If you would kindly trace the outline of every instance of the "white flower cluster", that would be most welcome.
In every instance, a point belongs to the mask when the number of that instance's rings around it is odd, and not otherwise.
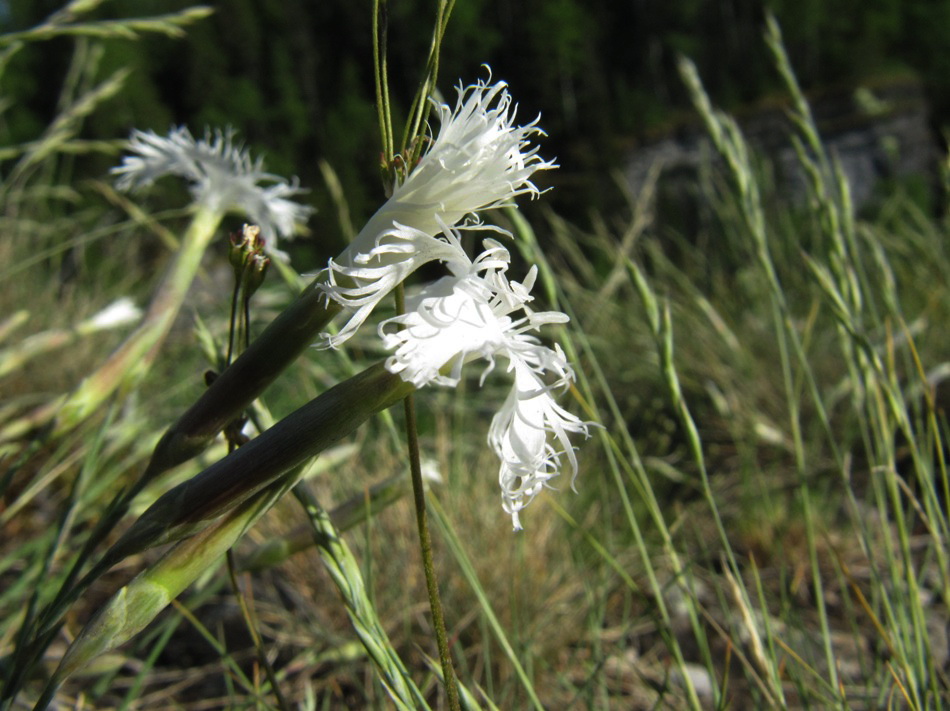
[[[459,382],[463,364],[478,357],[488,361],[482,381],[502,358],[515,379],[511,393],[491,424],[489,442],[501,461],[499,477],[504,509],[511,515],[515,529],[521,529],[519,513],[559,470],[565,457],[576,476],[577,462],[568,434],[588,434],[588,425],[556,404],[555,397],[575,376],[560,347],[548,348],[533,335],[542,325],[568,321],[561,312],[533,312],[528,305],[537,269],[532,267],[523,283],[508,280],[509,252],[496,240],[484,239],[485,250],[473,262],[463,250],[458,229],[504,231],[479,223],[478,212],[510,203],[518,194],[539,194],[530,178],[534,171],[556,167],[540,158],[528,139],[539,131],[536,120],[525,126],[514,126],[515,111],[504,83],[480,83],[460,90],[455,110],[440,105],[441,127],[428,152],[342,255],[328,264],[325,294],[353,312],[337,335],[325,337],[327,345],[335,347],[351,337],[381,299],[421,265],[435,260],[444,263],[451,274],[429,285],[407,304],[407,313],[385,321],[378,329],[385,346],[392,353],[385,366],[418,388],[431,383],[453,386]]]
[[[248,150],[235,143],[233,130],[208,132],[203,139],[196,140],[185,126],[171,129],[169,136],[160,136],[151,131],[133,130],[129,143],[130,154],[112,172],[119,176],[116,183],[120,190],[142,189],[165,175],[175,175],[188,180],[194,201],[201,206],[222,213],[233,210],[246,214],[251,221],[260,227],[267,251],[272,255],[284,257],[276,248],[277,237],[292,238],[297,224],[305,221],[313,210],[288,199],[302,191],[295,178],[289,183],[279,176],[264,171],[262,159],[252,160]]]
[[[529,177],[536,171],[556,167],[553,162],[542,160],[528,139],[541,133],[536,119],[525,126],[514,125],[516,111],[504,82],[478,84],[460,90],[454,111],[445,105],[437,106],[441,120],[440,132],[419,162],[338,259],[329,262],[328,297],[356,310],[349,322],[326,345],[337,347],[350,337],[382,298],[420,266],[434,260],[448,261],[451,257],[435,238],[444,226],[492,229],[478,224],[478,212],[510,204],[517,195],[540,193]]]

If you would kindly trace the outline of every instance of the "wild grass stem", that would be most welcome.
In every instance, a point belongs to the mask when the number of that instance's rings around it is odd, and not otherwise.
[[[595,382],[613,420],[617,425],[613,435],[607,427],[595,429],[608,463],[608,467],[630,531],[634,538],[662,625],[664,638],[680,672],[691,709],[703,708],[693,681],[687,669],[685,656],[677,638],[672,633],[672,619],[666,599],[665,585],[661,584],[647,541],[633,507],[627,485],[631,484],[645,506],[662,540],[662,547],[672,569],[672,586],[688,585],[690,573],[675,545],[669,528],[633,438],[623,423],[624,418],[594,351],[583,330],[564,331],[561,341],[571,361],[578,362],[585,355],[585,368],[578,371],[578,382],[594,422],[607,422],[598,410],[593,384]],[[538,242],[535,231],[519,212],[511,210],[507,214],[513,225],[516,237],[527,258],[539,266],[539,275],[549,301],[564,311],[576,322],[577,318]],[[699,615],[691,598],[687,597],[689,621],[698,641],[705,638],[699,622]],[[581,342],[579,348],[574,341],[575,337]]]
[[[368,597],[358,564],[343,539],[336,530],[326,513],[305,486],[299,486],[294,489],[294,494],[306,512],[311,525],[314,537],[327,571],[340,592],[352,624],[367,653],[379,672],[379,677],[397,708],[409,711],[419,708],[428,709],[428,705],[406,669],[404,663],[394,649],[376,612]]]

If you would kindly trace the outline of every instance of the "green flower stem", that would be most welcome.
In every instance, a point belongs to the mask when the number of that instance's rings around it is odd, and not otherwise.
[[[388,82],[387,49],[388,21],[388,0],[374,0],[373,47],[375,89],[383,159],[387,165],[392,163],[394,156],[394,142]]]
[[[411,393],[404,400],[409,455],[418,532],[428,595],[449,707],[453,711],[460,711],[460,704],[456,676],[449,649],[447,635],[432,552],[431,535],[428,527],[424,487],[422,478],[414,398]]]
[[[413,100],[403,135],[403,142],[400,150],[413,152],[406,156],[410,165],[420,157],[423,147],[417,140],[425,135],[426,120],[431,109],[430,97],[436,87],[441,47],[451,13],[456,0],[438,0],[437,13],[428,60],[423,80]],[[417,145],[413,146],[414,141]]]
[[[157,445],[148,468],[152,477],[195,456],[208,446],[219,431],[252,403],[314,340],[319,333],[341,309],[336,302],[328,302],[315,281],[306,287],[299,297],[268,326],[229,367],[225,369],[204,393],[168,430]]]
[[[390,374],[381,362],[325,392],[201,473],[164,494],[142,515],[96,565],[44,619],[47,625],[55,624],[65,608],[97,577],[123,559],[157,545],[173,542],[196,533],[218,517],[259,493],[289,471],[302,464],[354,430],[372,415],[398,402],[415,388],[396,375]]]
[[[117,592],[84,628],[65,654],[36,707],[41,710],[48,705],[58,687],[68,676],[85,666],[96,657],[126,642],[145,627],[176,597],[199,576],[220,561],[222,555],[285,493],[296,483],[300,471],[296,471],[241,504],[227,515],[198,534],[177,544],[158,561]]]

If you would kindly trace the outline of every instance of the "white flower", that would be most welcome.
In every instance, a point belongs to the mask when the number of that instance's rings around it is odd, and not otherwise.
[[[234,210],[245,213],[251,221],[260,226],[267,249],[272,255],[283,256],[276,248],[277,234],[286,239],[292,237],[298,223],[305,222],[313,209],[293,202],[290,197],[303,192],[295,178],[289,183],[277,175],[264,172],[262,159],[252,160],[248,150],[234,143],[234,130],[207,132],[203,139],[195,140],[186,127],[173,128],[167,137],[137,130],[132,131],[129,148],[133,155],[126,156],[121,165],[111,171],[118,176],[117,187],[123,190],[137,189],[151,185],[156,180],[167,175],[175,175],[187,179],[195,202],[214,211],[224,212]],[[261,182],[271,183],[261,187]]]
[[[541,160],[529,137],[543,133],[537,126],[538,118],[524,126],[514,126],[516,111],[503,81],[491,85],[480,82],[466,88],[459,87],[456,106],[438,105],[441,129],[420,161],[339,258],[328,263],[329,283],[323,287],[330,298],[358,311],[347,325],[328,342],[335,347],[348,338],[370,313],[376,304],[396,285],[424,263],[437,259],[448,261],[457,258],[432,242],[440,232],[444,235],[468,217],[467,228],[493,229],[479,225],[477,212],[509,204],[517,195],[540,193],[529,177],[537,170],[555,168],[554,162]]]
[[[532,270],[523,284],[509,282],[504,275],[510,258],[506,249],[495,240],[484,240],[485,251],[473,262],[459,259],[448,264],[454,273],[431,284],[407,303],[408,313],[387,320],[378,328],[385,348],[394,352],[387,361],[387,368],[418,387],[431,383],[453,386],[459,381],[462,365],[473,356],[481,356],[490,362],[484,375],[494,367],[494,356],[499,353],[521,359],[542,371],[555,371],[561,384],[572,378],[569,365],[552,350],[540,345],[536,338],[525,333],[547,323],[564,323],[568,317],[558,312],[528,313],[518,320],[510,316],[531,300],[530,291],[536,271]]]
[[[420,462],[420,472],[424,482],[430,484],[443,484],[444,481],[440,472],[439,465],[437,461],[431,458],[423,457]]]
[[[123,326],[138,320],[142,314],[140,310],[129,297],[121,297],[104,308],[79,326],[80,331],[93,331],[106,330]]]
[[[394,353],[386,360],[386,368],[417,387],[432,383],[454,386],[459,382],[463,363],[479,356],[489,361],[481,380],[493,369],[496,357],[508,359],[508,370],[514,373],[514,388],[492,424],[488,440],[502,462],[499,475],[504,509],[511,515],[515,529],[520,529],[519,511],[540,491],[547,481],[559,473],[562,456],[566,455],[576,476],[577,462],[567,433],[588,434],[588,425],[556,404],[553,393],[573,380],[573,371],[560,348],[549,349],[528,333],[547,323],[566,323],[567,316],[559,312],[532,312],[527,306],[536,271],[533,267],[524,283],[510,282],[505,275],[509,259],[507,251],[494,240],[485,240],[486,251],[472,263],[453,262],[453,276],[444,278],[425,288],[412,304],[413,310],[384,322],[379,328],[385,347]],[[520,310],[525,314],[518,319],[512,315]]]
[[[431,146],[403,183],[396,187],[390,201],[401,212],[407,211],[431,222],[436,212],[447,225],[454,226],[469,214],[511,203],[514,197],[524,194],[538,195],[539,191],[529,178],[536,170],[556,167],[553,162],[542,160],[528,138],[544,132],[536,126],[540,117],[524,126],[514,126],[517,108],[512,101],[505,82],[488,83],[480,81],[466,88],[458,86],[458,98],[454,110],[443,104],[438,105],[440,129]],[[423,224],[414,224],[417,228],[428,231]]]
[[[566,455],[571,465],[573,478],[577,473],[577,461],[567,433],[581,433],[587,436],[589,425],[557,405],[552,394],[552,388],[544,383],[536,372],[519,359],[511,359],[511,369],[515,374],[515,383],[505,403],[493,419],[489,433],[489,442],[502,462],[499,475],[504,510],[511,515],[515,530],[521,530],[519,513],[560,470],[562,455]],[[553,434],[554,444],[550,441]]]

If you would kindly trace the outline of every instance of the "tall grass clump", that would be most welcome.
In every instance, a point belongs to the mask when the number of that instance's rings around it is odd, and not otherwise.
[[[505,84],[489,75],[457,90],[455,105],[431,101],[452,2],[439,2],[430,49],[407,115],[394,119],[388,81],[386,2],[373,3],[374,65],[385,198],[345,250],[316,275],[300,276],[279,243],[303,230],[310,211],[298,182],[271,174],[230,128],[133,133],[127,142],[80,141],[82,119],[121,96],[126,76],[97,77],[98,40],[158,31],[174,38],[207,10],[122,22],[84,20],[99,3],[74,2],[39,27],[0,38],[3,70],[26,43],[74,35],[76,52],[55,120],[36,142],[3,148],[3,299],[12,306],[0,321],[0,491],[0,707],[533,708],[936,708],[947,698],[948,502],[946,397],[948,290],[947,219],[928,215],[901,193],[885,196],[874,215],[858,216],[837,158],[827,152],[771,19],[764,35],[788,97],[789,136],[807,189],[798,201],[783,194],[733,118],[714,108],[695,66],[683,58],[679,70],[709,139],[699,180],[699,234],[680,234],[653,221],[653,186],[628,197],[628,214],[597,216],[584,228],[547,211],[533,226],[513,203],[540,195],[539,182],[556,163],[543,157],[542,119],[522,121]],[[91,150],[113,157],[113,179],[75,183],[72,163]],[[163,208],[140,197],[170,176],[185,180],[190,203]],[[329,166],[323,166],[341,217],[349,212]],[[234,213],[247,224],[227,238],[224,226]],[[422,269],[443,277],[423,286],[412,282]]]
[[[807,188],[804,206],[777,199],[735,119],[713,108],[693,63],[682,59],[680,70],[708,134],[714,158],[701,175],[715,218],[700,236],[651,231],[651,195],[630,196],[633,218],[616,238],[604,224],[591,235],[555,219],[552,223],[570,278],[551,279],[558,297],[583,328],[589,362],[582,370],[600,380],[588,401],[615,403],[605,416],[606,461],[613,462],[626,429],[640,434],[626,457],[630,483],[618,479],[615,501],[604,498],[603,507],[630,521],[630,545],[641,546],[637,520],[654,524],[631,583],[655,597],[656,614],[668,627],[664,644],[672,662],[668,691],[686,702],[718,705],[853,708],[895,703],[915,708],[936,708],[947,695],[946,595],[946,422],[942,402],[946,338],[939,324],[947,311],[945,229],[900,195],[888,197],[881,208],[887,224],[858,220],[837,158],[827,153],[783,49],[777,25],[770,20],[766,39],[789,95],[790,135]],[[636,503],[626,500],[639,461],[648,474]],[[670,597],[679,604],[679,623],[671,615]],[[595,535],[604,560],[614,559]],[[637,325],[628,313],[644,314]]]

